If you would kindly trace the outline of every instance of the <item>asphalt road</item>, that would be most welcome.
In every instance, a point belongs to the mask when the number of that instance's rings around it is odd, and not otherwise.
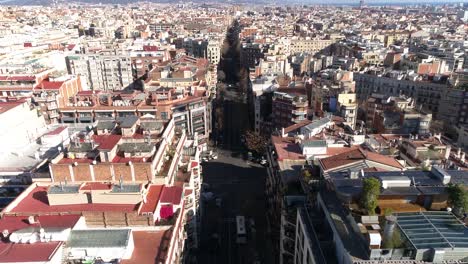
[[[209,184],[209,191],[222,200],[221,206],[217,206],[215,200],[204,202],[204,212],[202,218],[201,243],[198,256],[198,263],[221,263],[225,264],[250,263],[275,263],[271,256],[275,255],[271,251],[271,240],[267,231],[265,187],[266,169],[260,165],[251,163],[235,156],[232,152],[217,150],[218,159],[202,163],[203,182]],[[246,217],[247,239],[247,244],[236,244],[236,226],[235,219],[236,215],[242,215]],[[256,226],[251,228],[249,223],[252,218]]]

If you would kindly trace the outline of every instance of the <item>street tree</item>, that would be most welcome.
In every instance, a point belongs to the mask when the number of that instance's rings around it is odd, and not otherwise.
[[[360,202],[362,207],[367,210],[368,214],[373,215],[375,214],[375,210],[378,204],[378,198],[380,194],[380,181],[377,179],[373,177],[368,177],[363,180],[363,188]]]
[[[253,132],[255,131],[247,130],[244,135],[246,147],[250,150],[258,154],[262,154],[265,152],[267,143],[266,139],[257,133]]]

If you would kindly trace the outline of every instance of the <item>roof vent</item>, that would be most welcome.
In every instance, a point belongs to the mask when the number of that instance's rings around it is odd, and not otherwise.
[[[28,223],[31,224],[35,224],[36,223],[35,218],[34,216],[29,216],[28,219]]]
[[[6,229],[2,231],[3,238],[7,238],[9,235],[9,231]]]

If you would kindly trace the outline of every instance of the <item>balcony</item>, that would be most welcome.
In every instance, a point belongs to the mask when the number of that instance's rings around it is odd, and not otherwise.
[[[59,107],[54,103],[49,104],[47,106],[47,110],[55,110]]]
[[[52,102],[56,100],[56,97],[54,96],[47,96],[41,97],[43,96],[36,96],[38,97],[34,97],[34,101],[37,102]]]
[[[70,123],[74,123],[76,122],[76,118],[75,117],[67,116],[62,116],[61,119],[62,122],[68,123],[72,122]]]
[[[49,113],[49,118],[58,118],[59,116],[58,112],[54,111],[53,111]]]
[[[294,101],[291,103],[295,106],[300,107],[306,107],[308,106],[308,102],[306,101]]]
[[[295,115],[306,115],[307,113],[307,111],[305,110],[292,110],[292,113]]]
[[[305,118],[291,118],[291,122],[293,122],[297,124],[302,122],[306,120]]]
[[[194,201],[189,201],[191,202],[186,202],[185,205],[185,209],[188,209],[192,208],[194,203],[192,202]]]

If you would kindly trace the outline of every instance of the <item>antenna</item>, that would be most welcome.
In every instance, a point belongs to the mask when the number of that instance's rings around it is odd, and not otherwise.
[[[123,186],[122,175],[120,175],[119,184],[120,189],[123,189]]]

